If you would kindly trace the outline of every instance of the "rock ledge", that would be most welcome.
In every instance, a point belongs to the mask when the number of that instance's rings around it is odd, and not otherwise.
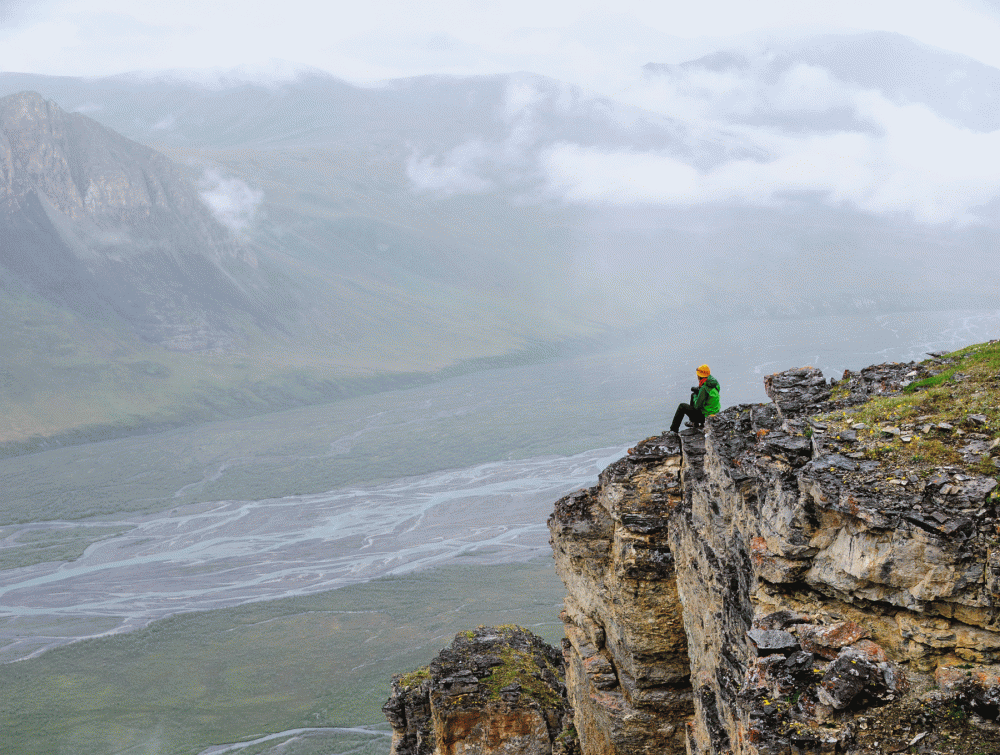
[[[565,607],[567,686],[584,755],[796,755],[807,752],[855,755],[894,752],[1000,754],[1000,344],[994,341],[921,362],[872,366],[829,383],[815,367],[787,370],[764,380],[770,404],[734,406],[707,420],[705,430],[647,438],[603,472],[596,486],[558,500],[549,524],[556,568],[567,588]]]

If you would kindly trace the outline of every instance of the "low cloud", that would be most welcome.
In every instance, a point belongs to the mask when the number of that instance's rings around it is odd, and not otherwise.
[[[566,87],[547,92],[537,86],[533,76],[515,77],[508,83],[500,109],[500,116],[507,128],[506,137],[501,141],[470,139],[438,155],[431,155],[414,152],[407,161],[407,176],[417,190],[443,194],[481,194],[505,188],[516,190],[537,181],[539,144],[539,130],[535,122],[536,108],[551,100],[556,107],[568,107]]]
[[[483,176],[497,151],[496,147],[474,139],[461,145],[441,156],[413,154],[407,162],[406,172],[410,181],[418,190],[448,195],[453,194],[479,194],[489,192],[497,188],[494,183]]]
[[[545,99],[545,93],[535,86],[531,80],[525,79],[519,79],[515,77],[509,83],[505,91],[504,104],[504,119],[509,122],[515,122],[526,116],[530,116],[532,107],[537,105]]]
[[[743,138],[766,154],[766,158],[729,160],[708,169],[698,169],[670,154],[589,149],[572,144],[559,144],[540,156],[551,195],[575,203],[646,204],[688,206],[707,203],[779,204],[804,193],[835,205],[848,205],[874,213],[901,213],[926,223],[982,221],[981,208],[1000,194],[1000,132],[978,133],[944,120],[924,106],[892,103],[874,92],[858,92],[854,98],[855,112],[877,127],[878,134],[850,131],[796,135],[765,129],[743,129]]]
[[[796,115],[800,117],[805,113],[827,114],[840,108],[851,108],[858,91],[836,78],[826,68],[802,63],[794,64],[783,70],[774,71],[767,56],[745,57],[736,53],[728,55],[718,54],[716,60],[704,65],[687,67],[671,66],[646,76],[623,91],[623,98],[632,104],[658,112],[668,112],[686,120],[716,124],[745,121],[759,115]]]
[[[244,231],[252,222],[257,209],[263,200],[263,193],[253,189],[244,182],[236,178],[226,177],[214,170],[207,170],[201,178],[199,196],[218,221],[236,233]]]
[[[176,126],[176,119],[173,114],[169,114],[151,126],[151,130],[173,130]]]
[[[563,146],[544,155],[552,189],[571,201],[636,202],[689,205],[708,202],[776,204],[803,192],[835,205],[849,205],[872,213],[902,213],[925,223],[970,223],[985,219],[983,206],[1000,196],[1000,132],[976,132],[937,114],[926,105],[893,101],[877,91],[846,84],[821,67],[799,63],[775,73],[774,62],[767,54],[718,60],[718,66],[671,67],[665,75],[651,76],[633,90],[637,102],[662,111],[679,112],[692,122],[730,132],[763,156],[753,160],[732,160],[699,171],[667,155],[645,154],[651,165],[640,169],[634,154],[585,153]]]
[[[891,100],[880,91],[860,88],[839,80],[823,67],[799,63],[776,72],[773,59],[731,56],[693,66],[672,66],[639,82],[625,94],[629,104],[620,107],[620,145],[586,144],[545,132],[545,108],[553,108],[553,101],[524,81],[511,83],[501,108],[509,132],[505,142],[470,141],[436,157],[414,157],[409,163],[409,176],[416,187],[444,193],[482,193],[499,187],[514,188],[526,197],[580,204],[691,206],[706,204],[778,205],[805,198],[873,213],[905,215],[921,222],[971,224],[996,218],[1000,196],[1000,131],[978,131],[946,118],[925,104]],[[637,106],[684,123],[660,148],[628,148],[629,114]]]
[[[28,17],[33,10],[44,7],[47,3],[43,0],[0,0],[0,22],[6,26],[16,26]]]

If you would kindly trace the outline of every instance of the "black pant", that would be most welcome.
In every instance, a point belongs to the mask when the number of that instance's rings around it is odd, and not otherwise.
[[[670,430],[676,433],[679,429],[682,421],[685,415],[689,418],[692,424],[699,427],[704,424],[705,418],[701,411],[686,403],[681,403],[676,410]]]

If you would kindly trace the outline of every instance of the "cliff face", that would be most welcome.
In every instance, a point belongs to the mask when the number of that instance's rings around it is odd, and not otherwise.
[[[181,351],[229,346],[237,320],[264,319],[266,310],[255,296],[262,283],[254,258],[212,215],[195,190],[167,158],[112,131],[79,114],[65,112],[36,93],[25,92],[0,98],[0,221],[5,233],[0,249],[0,286],[20,288],[92,319],[107,320],[120,318],[144,338]]]
[[[708,420],[705,431],[649,438],[604,472],[597,486],[559,500],[549,523],[557,570],[567,586],[565,647],[567,686],[584,755],[645,752],[740,753],[948,751],[1000,752],[1000,729],[995,725],[1000,699],[1000,552],[996,457],[1000,434],[1000,350],[995,343],[927,363],[880,365],[828,385],[816,369],[793,370],[769,377],[765,386],[773,404],[733,407]]]
[[[567,685],[580,738],[587,753],[635,753],[684,752],[683,723],[691,714],[692,704],[687,647],[673,551],[669,542],[669,514],[683,504],[680,443],[671,435],[643,445],[640,453],[613,464],[602,473],[599,486],[561,499],[549,523],[557,569],[568,589],[563,616],[567,635],[566,662]]]

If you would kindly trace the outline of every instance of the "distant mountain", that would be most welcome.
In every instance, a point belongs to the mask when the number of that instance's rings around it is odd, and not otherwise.
[[[124,138],[82,114],[67,113],[35,92],[25,92],[0,98],[0,227],[4,228],[0,256],[3,288],[24,291],[97,321],[120,321],[148,341],[183,351],[231,347],[238,321],[269,319],[256,290],[262,283],[252,253],[235,241],[204,204],[194,188],[169,160],[149,148]]]
[[[61,103],[66,110],[84,112],[133,139],[181,147],[228,148],[243,146],[350,146],[368,149],[413,148],[428,150],[451,148],[473,137],[488,142],[504,142],[513,135],[548,142],[562,139],[588,145],[667,148],[688,128],[678,120],[613,101],[564,82],[529,73],[482,76],[427,76],[397,80],[375,87],[358,87],[321,72],[306,72],[296,79],[275,84],[235,82],[216,88],[174,78],[120,76],[91,79],[0,73],[0,93],[32,88]],[[525,133],[525,116],[531,116],[531,133]]]

